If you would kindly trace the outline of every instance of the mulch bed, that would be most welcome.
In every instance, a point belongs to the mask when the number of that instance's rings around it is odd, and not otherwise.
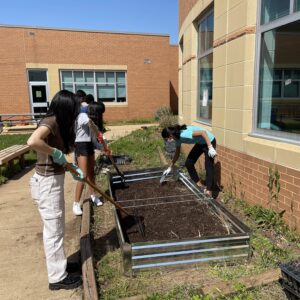
[[[228,235],[228,230],[216,215],[208,202],[199,200],[181,181],[170,181],[160,185],[158,178],[135,182],[129,184],[127,188],[115,189],[115,198],[129,213],[132,217],[129,217],[122,213],[119,214],[124,235],[127,242],[132,243],[150,241],[175,240],[204,237]],[[142,223],[144,230],[145,236],[142,236],[135,218],[133,216],[138,216]]]

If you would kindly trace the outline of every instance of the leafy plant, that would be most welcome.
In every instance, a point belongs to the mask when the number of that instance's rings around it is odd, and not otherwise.
[[[272,202],[274,199],[277,203],[278,205],[279,197],[279,193],[281,188],[280,181],[280,174],[277,168],[275,168],[274,172],[273,170],[270,166],[268,172],[268,182],[267,186],[269,190],[269,204],[270,206]]]
[[[285,224],[283,220],[283,216],[285,212],[285,210],[284,210],[279,213],[278,213],[272,209],[266,209],[259,205],[255,205],[253,206],[249,206],[245,208],[245,212],[247,215],[252,216],[254,220],[259,227],[269,228],[274,227],[281,227]]]

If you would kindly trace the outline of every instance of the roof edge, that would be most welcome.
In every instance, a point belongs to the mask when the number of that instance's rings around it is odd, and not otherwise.
[[[21,25],[0,24],[0,28],[6,27],[7,28],[20,28],[29,29],[48,30],[68,31],[79,32],[88,32],[95,33],[114,34],[132,35],[136,35],[155,36],[170,37],[170,34],[149,33],[136,32],[132,32],[112,31],[105,31],[89,29],[68,28],[50,27],[37,26],[23,25],[22,25]]]

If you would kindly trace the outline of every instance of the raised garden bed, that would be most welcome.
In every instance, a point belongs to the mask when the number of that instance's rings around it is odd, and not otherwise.
[[[287,263],[280,265],[282,276],[282,284],[285,289],[288,293],[289,299],[300,299],[300,259],[292,261],[291,261]]]
[[[145,235],[142,235],[133,217],[129,217],[115,210],[117,232],[123,256],[124,267],[125,273],[150,268],[222,260],[226,261],[241,258],[248,258],[250,253],[250,230],[219,203],[206,197],[183,173],[179,173],[177,180],[171,180],[161,185],[159,181],[163,170],[159,168],[130,171],[125,173],[127,187],[122,186],[120,176],[109,174],[110,194],[133,216],[137,214],[142,221]]]

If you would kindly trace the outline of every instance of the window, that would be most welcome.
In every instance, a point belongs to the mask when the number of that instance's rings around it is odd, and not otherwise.
[[[32,82],[46,82],[47,80],[47,72],[44,70],[29,70],[28,73],[29,81]]]
[[[290,6],[290,0],[262,0],[261,13],[261,24],[265,24],[272,21],[287,15],[289,14]]]
[[[295,0],[294,6],[294,10],[296,11],[300,11],[300,0]]]
[[[198,113],[197,115],[200,120],[210,123],[212,116],[212,91],[213,59],[213,42],[214,20],[214,16],[213,12],[209,12],[204,18],[202,18],[198,24]]]
[[[83,90],[87,94],[92,94],[98,101],[107,102],[126,102],[126,72],[122,71],[87,71],[76,70],[72,71],[61,71],[61,85],[63,89],[69,90],[75,93],[78,90]]]
[[[300,58],[299,54],[300,50],[300,21],[289,22],[289,15],[284,25],[276,27],[270,30],[268,28],[264,32],[264,26],[261,26],[261,42],[259,74],[257,125],[257,129],[263,129],[269,135],[273,135],[298,139],[300,137],[294,134],[300,134]]]

